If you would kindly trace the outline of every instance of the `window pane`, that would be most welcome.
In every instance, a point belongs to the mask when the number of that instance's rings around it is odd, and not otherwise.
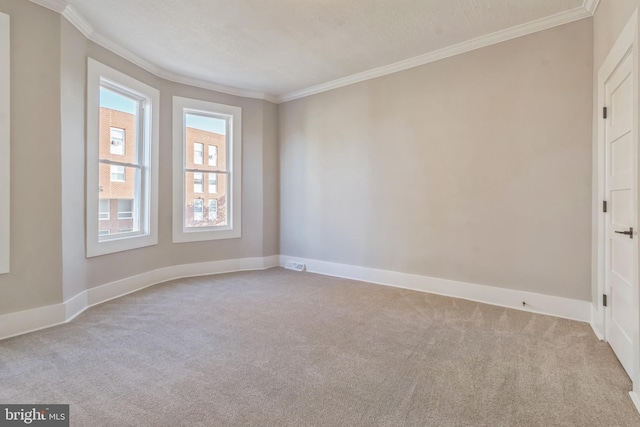
[[[208,148],[208,165],[211,166],[217,166],[218,147],[214,145],[209,145]]]
[[[213,173],[209,173],[208,176],[208,193],[213,194],[219,193],[218,192],[218,174]]]
[[[99,151],[99,155],[100,159],[112,160],[129,163],[138,163],[136,133],[136,123],[138,118],[139,102],[124,95],[105,88],[101,86],[100,94]]]
[[[108,199],[100,199],[99,202],[99,220],[109,220],[110,218],[110,200]]]
[[[184,209],[185,227],[202,227],[227,226],[227,213],[226,196],[227,190],[226,186],[227,178],[226,174],[218,174],[198,172],[185,172],[185,204]],[[215,218],[210,213],[210,207],[213,202],[217,203]],[[203,193],[201,188],[204,183],[203,179],[207,179],[207,193]],[[206,194],[214,195],[215,199],[209,199]],[[198,209],[202,202],[203,210]],[[199,217],[202,212],[202,218]]]
[[[193,205],[193,217],[195,221],[202,221],[204,213],[203,214],[204,209],[203,204],[203,199],[195,199]]]
[[[217,199],[210,199],[209,202],[208,210],[209,210],[208,215],[209,221],[213,221],[217,220],[218,216],[218,203]]]
[[[110,168],[110,181],[113,182],[126,182],[126,177],[125,168],[126,167],[122,166],[111,165]]]
[[[194,184],[193,189],[194,193],[202,193],[203,191],[203,175],[205,175],[201,172],[196,172],[194,173],[193,174],[193,180]]]
[[[115,128],[111,127],[110,130],[110,153],[118,155],[124,155],[125,149],[125,133],[124,129]]]
[[[134,208],[132,199],[118,199],[118,219],[133,219],[133,212]]]
[[[194,143],[194,164],[197,165],[201,165],[203,164],[204,152],[204,148],[203,144],[199,143]]]
[[[99,189],[100,205],[99,212],[100,222],[99,227],[100,235],[115,235],[133,232],[140,232],[141,217],[140,202],[141,187],[140,182],[141,169],[139,168],[100,164],[99,175]],[[122,181],[114,181],[110,179],[117,173],[121,173],[126,178]],[[103,233],[106,229],[110,233]]]
[[[219,118],[212,117],[194,114],[185,114],[186,126],[185,133],[186,163],[185,167],[189,169],[220,170],[226,170],[226,148],[227,140],[226,134],[227,120]],[[207,164],[203,166],[205,144],[207,151]]]

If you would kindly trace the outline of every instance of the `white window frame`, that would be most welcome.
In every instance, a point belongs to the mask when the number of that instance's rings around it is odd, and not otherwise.
[[[8,14],[0,13],[0,274],[9,273],[10,269],[10,18]]]
[[[173,242],[188,242],[237,238],[241,238],[242,164],[242,112],[240,107],[174,96],[173,101]],[[186,122],[185,117],[187,113],[192,114],[199,114],[227,120],[227,136],[228,146],[226,151],[227,161],[227,187],[226,200],[228,213],[226,226],[192,227],[185,227],[185,201],[186,143]],[[222,173],[216,170],[210,172]]]
[[[95,60],[88,58],[87,109],[87,152],[86,169],[87,173],[86,198],[86,257],[92,257],[154,245],[158,244],[158,163],[159,141],[159,114],[160,92],[154,88]],[[140,162],[142,166],[140,175],[142,188],[139,204],[141,215],[140,232],[121,235],[98,236],[99,157],[100,86],[102,80],[107,81],[110,85],[120,87],[140,98],[143,125],[137,142],[143,145]]]

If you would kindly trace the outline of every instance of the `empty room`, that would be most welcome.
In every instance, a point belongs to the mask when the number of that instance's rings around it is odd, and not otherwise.
[[[0,0],[0,426],[640,426],[639,158],[640,0],[307,0],[303,1],[211,0]]]

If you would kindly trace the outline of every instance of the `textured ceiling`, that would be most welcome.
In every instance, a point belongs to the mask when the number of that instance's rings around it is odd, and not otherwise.
[[[281,95],[331,81],[421,55],[488,34],[582,7],[582,0],[271,0],[67,0],[91,24],[96,32],[141,58],[171,73],[243,89]]]

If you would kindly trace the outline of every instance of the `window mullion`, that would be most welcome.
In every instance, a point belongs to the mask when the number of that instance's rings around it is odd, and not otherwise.
[[[184,171],[186,173],[208,173],[225,174],[225,175],[230,173],[228,171],[214,170],[197,169],[191,168],[185,168]]]
[[[104,159],[99,159],[99,163],[102,164],[117,166],[121,166],[125,167],[130,168],[142,169],[143,165],[116,161]]]

